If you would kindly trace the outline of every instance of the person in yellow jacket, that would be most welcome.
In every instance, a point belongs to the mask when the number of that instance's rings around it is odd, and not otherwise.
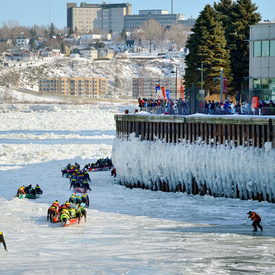
[[[17,197],[18,197],[22,194],[26,194],[25,191],[25,186],[21,186],[18,190],[16,196]]]
[[[263,231],[263,227],[260,225],[261,219],[260,215],[259,215],[255,212],[250,211],[246,214],[248,214],[250,219],[253,221],[252,225],[254,228],[253,232],[254,231],[257,231],[257,227],[258,227],[262,230],[260,231]]]
[[[6,243],[4,239],[3,233],[0,231],[0,243],[3,243],[4,248],[7,252],[8,251],[7,248]]]

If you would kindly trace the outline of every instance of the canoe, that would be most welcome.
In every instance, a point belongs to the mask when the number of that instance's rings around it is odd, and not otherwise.
[[[38,199],[36,198],[40,197],[41,194],[37,194],[36,193],[35,198],[33,194],[22,194],[18,197],[21,199],[21,198],[34,199]]]

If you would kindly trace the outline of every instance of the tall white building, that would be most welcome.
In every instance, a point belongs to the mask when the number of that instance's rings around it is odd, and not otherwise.
[[[249,73],[249,83],[250,97],[255,96],[259,97],[259,99],[268,100],[275,100],[275,23],[267,22],[262,22],[250,27],[250,50]]]
[[[77,29],[80,33],[86,33],[93,32],[94,29],[99,29],[107,31],[120,32],[124,29],[124,16],[131,15],[132,6],[128,3],[108,4],[104,2],[101,4],[89,4],[82,2],[78,8],[76,3],[67,3],[67,27],[73,29],[73,30]]]

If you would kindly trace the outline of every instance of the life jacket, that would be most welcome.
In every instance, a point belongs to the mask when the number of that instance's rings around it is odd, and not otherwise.
[[[256,212],[252,212],[250,215],[250,218],[255,221],[261,220],[260,214],[259,216]]]
[[[54,201],[52,204],[52,206],[55,206],[59,208],[60,206],[58,202],[59,201]]]

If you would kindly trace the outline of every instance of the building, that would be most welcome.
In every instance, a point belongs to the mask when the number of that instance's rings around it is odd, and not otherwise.
[[[110,59],[114,58],[114,51],[113,49],[105,48],[99,48],[98,51],[98,59]]]
[[[79,48],[79,53],[81,57],[88,59],[97,59],[98,57],[98,52],[95,48],[91,47],[86,47],[88,48],[80,49]]]
[[[26,36],[18,36],[20,37],[16,38],[16,45],[14,46],[26,48],[30,46],[29,45],[30,39],[25,37]]]
[[[124,16],[131,15],[132,6],[128,3],[108,4],[104,2],[101,4],[89,4],[82,2],[78,8],[76,3],[67,3],[67,27],[73,29],[73,30],[77,29],[80,33],[90,33],[95,29],[99,29],[104,30],[108,32],[111,30],[114,32],[121,32],[124,27]]]
[[[180,89],[182,82],[182,78],[175,78],[177,77],[167,78],[169,77],[163,78],[156,77],[154,78],[133,78],[132,81],[132,97],[133,99],[144,98],[151,98],[156,99],[157,97],[156,88],[157,86],[166,88],[164,89],[170,91],[170,98],[172,99],[176,99],[180,97]],[[176,90],[177,88],[177,92],[176,94]]]
[[[71,78],[61,77],[54,78],[41,78],[39,81],[39,92],[45,93],[53,95],[69,95],[82,97],[93,98],[108,98],[108,79],[102,78],[93,78],[75,77]]]
[[[125,30],[130,31],[131,31],[137,28],[142,25],[145,21],[152,20],[153,20],[157,21],[160,26],[169,26],[181,21],[185,20],[185,16],[181,14],[168,14],[168,10],[140,10],[138,15],[128,15],[124,16],[124,26]]]
[[[169,58],[172,59],[172,58],[174,59],[183,58],[185,57],[185,53],[184,51],[180,51],[174,48],[170,50],[168,50],[165,54],[165,58]]]
[[[263,100],[275,100],[275,23],[267,22],[261,22],[256,25],[250,26],[250,47],[249,70],[249,81],[250,101],[253,96],[256,96]]]
[[[97,41],[110,41],[112,37],[113,36],[109,33],[105,34],[82,34],[80,38],[79,43],[81,45],[87,45],[91,43],[93,43]]]
[[[9,59],[14,60],[20,61],[18,60],[24,60],[28,61],[33,60],[38,60],[38,55],[39,55],[38,51],[31,51],[27,49],[20,47],[13,47],[11,50],[11,51],[10,55],[5,56]]]

